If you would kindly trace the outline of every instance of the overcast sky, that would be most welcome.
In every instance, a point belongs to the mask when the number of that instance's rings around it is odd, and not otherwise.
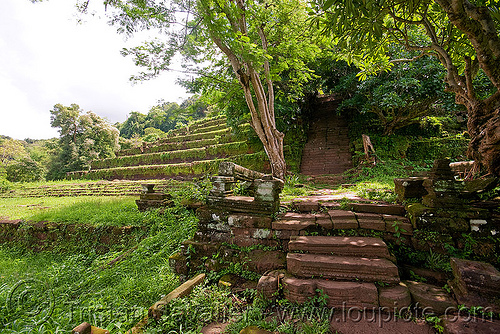
[[[50,127],[50,111],[57,102],[67,106],[75,102],[85,111],[90,110],[114,123],[123,122],[131,111],[146,113],[160,99],[173,102],[180,102],[188,96],[182,87],[175,84],[176,72],[164,72],[159,78],[133,85],[128,80],[131,75],[137,73],[139,69],[135,67],[131,58],[121,57],[120,50],[126,46],[138,45],[142,40],[125,40],[123,36],[117,34],[115,28],[107,25],[107,20],[103,17],[84,16],[85,23],[78,25],[75,15],[74,0],[51,0],[41,3],[33,4],[28,0],[0,0],[0,135],[6,135],[18,139],[44,139],[58,136],[57,130]]]

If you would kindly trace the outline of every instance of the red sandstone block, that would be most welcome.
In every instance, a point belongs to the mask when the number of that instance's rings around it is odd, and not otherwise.
[[[404,206],[400,205],[386,204],[359,203],[358,203],[350,203],[349,205],[352,211],[359,212],[369,213],[382,214],[395,215],[404,216],[406,212]]]
[[[278,220],[280,221],[276,221],[272,222],[272,229],[277,230],[294,230],[298,231],[303,230],[311,226],[315,226],[316,224],[315,220],[302,220],[304,221],[298,220]]]
[[[365,229],[369,229],[381,231],[385,231],[385,222],[382,217],[382,216],[378,214],[362,213],[357,213],[356,215],[359,223],[359,227]]]
[[[317,279],[316,290],[321,290],[329,297],[327,303],[327,307],[346,308],[356,307],[363,308],[365,307],[370,308],[379,307],[377,289],[374,283],[349,282],[333,281]]]
[[[367,237],[343,237],[321,236],[301,236],[297,237],[292,237],[289,243],[288,251],[300,251],[317,254],[334,254],[338,256],[352,256],[374,258],[382,257],[383,258],[390,258],[390,255],[387,246],[383,240],[379,238]]]
[[[298,211],[303,212],[307,212],[318,211],[319,209],[319,204],[318,202],[308,201],[298,201],[293,203],[294,208]]]
[[[395,309],[401,309],[410,306],[411,302],[411,296],[408,288],[405,284],[400,282],[399,284],[391,287],[379,287],[379,301],[380,307],[389,308],[391,311]]]
[[[283,220],[290,220],[309,221],[314,220],[316,219],[314,214],[308,213],[304,213],[286,212],[282,217]]]
[[[283,280],[283,286],[284,294],[287,299],[292,302],[300,303],[304,303],[316,295],[316,284],[315,280],[307,279],[302,279],[291,276],[286,276]]]
[[[376,259],[353,257],[312,254],[305,254],[287,253],[287,268],[290,273],[299,277],[318,277],[342,280],[359,280],[367,282],[375,282],[379,281],[391,284],[395,283],[399,283],[399,275],[397,266],[387,259]]]

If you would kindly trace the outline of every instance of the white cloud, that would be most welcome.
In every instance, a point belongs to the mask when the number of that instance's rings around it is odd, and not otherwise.
[[[113,122],[123,121],[131,110],[145,113],[160,99],[179,102],[187,96],[183,88],[174,84],[177,76],[168,71],[155,80],[132,86],[127,78],[138,71],[131,59],[122,57],[119,52],[123,46],[139,43],[141,41],[124,41],[124,38],[116,33],[115,28],[108,26],[105,18],[83,17],[88,21],[81,25],[76,24],[74,4],[76,0],[53,0],[32,5],[28,0],[1,0],[0,5],[0,134],[20,139],[27,138],[47,138],[57,136],[57,131],[50,127],[50,110],[57,102],[66,105],[77,103],[85,110],[91,110]]]

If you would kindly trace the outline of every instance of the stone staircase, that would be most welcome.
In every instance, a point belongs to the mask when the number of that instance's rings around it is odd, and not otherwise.
[[[310,122],[310,130],[308,136],[308,140],[304,147],[301,166],[301,173],[305,175],[341,174],[352,167],[352,159],[349,147],[348,127],[345,119],[335,114],[339,101],[330,98],[328,99],[320,100]]]
[[[152,143],[143,142],[141,146],[116,152],[116,157],[93,161],[89,171],[81,171],[68,173],[68,178],[79,179],[127,180],[166,179],[187,180],[209,174],[213,174],[221,161],[233,161],[243,166],[262,171],[268,171],[269,167],[266,156],[261,145],[248,143],[248,138],[252,130],[249,124],[240,125],[236,134],[226,123],[226,117],[217,116],[196,121],[185,127],[168,132],[166,137]]]
[[[382,239],[371,237],[342,237],[320,236],[301,236],[290,239],[287,257],[287,274],[283,280],[284,294],[291,302],[302,302],[317,295],[319,290],[328,297],[328,307],[379,307],[379,292],[375,283],[379,282],[383,284],[399,288],[399,275],[397,266],[392,262],[387,246]]]

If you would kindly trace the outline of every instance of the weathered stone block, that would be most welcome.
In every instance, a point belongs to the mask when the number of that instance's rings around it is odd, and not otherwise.
[[[454,275],[459,285],[464,288],[465,292],[473,292],[489,296],[490,297],[496,297],[500,298],[500,271],[488,263],[476,261],[452,258],[450,262]]]
[[[319,211],[320,206],[318,202],[308,201],[298,201],[293,203],[293,207],[298,211],[302,212],[306,212]]]
[[[299,277],[316,277],[329,278],[343,280],[361,280],[367,282],[374,282],[378,281],[392,284],[399,282],[399,276],[398,269],[393,263],[386,259],[375,259],[352,257],[346,257],[330,255],[287,253],[287,268],[290,273]]]
[[[349,206],[352,211],[366,213],[383,214],[400,216],[404,216],[406,212],[404,206],[400,205],[384,204],[360,203],[350,203]]]
[[[332,210],[328,211],[328,213],[331,218],[333,224],[333,228],[336,229],[355,229],[359,228],[358,222],[354,213],[354,212],[350,211],[338,210]]]
[[[231,228],[232,234],[236,237],[246,237],[256,239],[273,239],[273,232],[271,229],[249,228],[238,228],[234,227],[236,228]]]
[[[264,298],[269,299],[274,299],[277,297],[279,290],[279,283],[285,276],[285,270],[274,270],[264,274],[259,280],[257,286],[257,292],[261,294]]]
[[[255,191],[255,201],[260,202],[275,202],[279,207],[279,195],[283,187],[283,181],[276,179],[268,180],[258,179],[254,181]]]
[[[411,302],[411,296],[408,288],[404,283],[400,282],[399,284],[391,287],[379,287],[379,301],[380,307],[388,308],[392,310],[397,309],[401,309],[410,306]]]
[[[251,215],[241,214],[233,214],[228,217],[228,225],[232,227],[253,228],[262,228],[267,229],[271,228],[272,224],[272,218],[265,216]]]
[[[390,258],[390,255],[387,246],[383,240],[379,238],[365,237],[342,237],[320,236],[301,236],[297,237],[292,237],[289,243],[289,251],[314,253],[315,254],[333,254],[339,256],[350,256],[374,258],[382,257],[383,258]]]
[[[408,178],[400,178],[394,179],[395,187],[395,192],[398,197],[398,199],[401,203],[407,199],[414,198],[420,198],[427,194],[424,185],[423,187],[423,182],[425,178],[421,177],[412,177]]]
[[[359,225],[360,228],[365,229],[369,229],[381,231],[385,231],[385,223],[381,215],[377,214],[361,213],[356,213],[356,215]]]
[[[457,305],[450,295],[440,287],[420,282],[407,281],[403,282],[408,286],[413,302],[418,303],[420,308],[426,308],[426,313],[433,312],[436,314],[444,314],[448,311],[456,310]]]
[[[297,231],[304,230],[312,226],[316,226],[316,224],[315,220],[304,221],[300,220],[278,220],[280,221],[276,221],[272,222],[272,229],[277,230],[290,230]]]
[[[376,286],[372,283],[350,282],[331,281],[318,279],[316,281],[316,289],[321,291],[328,296],[327,305],[329,307],[335,307],[339,308],[341,307],[350,308],[354,307],[365,308],[373,308],[379,306],[378,299],[378,294]]]
[[[500,333],[500,321],[482,317],[478,316],[478,317],[458,315],[448,315],[443,317],[442,318],[443,334],[495,334]]]
[[[300,303],[304,303],[316,295],[316,281],[309,279],[302,279],[287,275],[283,280],[283,289],[285,298],[292,302]]]

